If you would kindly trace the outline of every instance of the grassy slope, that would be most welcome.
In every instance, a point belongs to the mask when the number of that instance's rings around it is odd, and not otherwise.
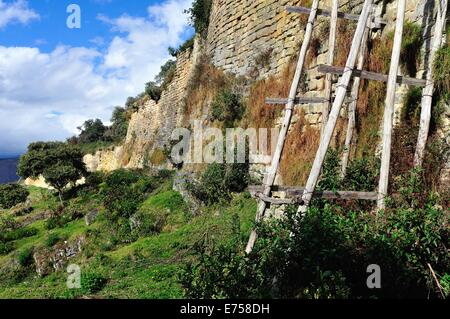
[[[68,238],[73,238],[81,234],[87,234],[88,242],[82,253],[70,261],[81,266],[82,271],[102,273],[109,279],[107,285],[92,298],[183,298],[183,291],[178,279],[183,263],[192,258],[192,246],[206,236],[223,240],[231,230],[231,222],[233,214],[238,214],[241,221],[242,236],[246,237],[250,230],[256,208],[255,201],[242,194],[238,195],[226,206],[205,209],[202,215],[186,220],[186,206],[180,195],[166,187],[161,189],[147,199],[142,205],[142,209],[165,209],[170,211],[167,225],[161,234],[143,238],[127,245],[111,245],[106,223],[101,214],[94,224],[87,226],[82,219],[71,222],[62,228],[49,231],[44,228],[44,221],[38,221],[29,226],[39,229],[37,235],[16,241],[14,246],[18,249],[7,256],[0,257],[0,266],[12,258],[16,258],[17,251],[26,248],[44,246],[48,235],[53,232]],[[80,290],[67,290],[66,285],[67,273],[59,272],[40,279],[33,273],[26,279],[19,283],[12,284],[0,283],[0,298],[74,298],[83,296]],[[47,208],[53,199],[39,189],[31,188],[31,195],[36,210],[34,214]],[[93,203],[88,200],[84,204],[91,207]]]

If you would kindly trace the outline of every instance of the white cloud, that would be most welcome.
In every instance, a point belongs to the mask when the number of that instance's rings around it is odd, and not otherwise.
[[[39,19],[39,15],[34,11],[28,8],[28,3],[24,0],[19,0],[9,3],[3,2],[3,0],[0,0],[0,29],[5,27],[11,23],[16,23],[27,24],[29,21]]]
[[[192,0],[169,0],[159,5],[149,6],[147,17],[133,17],[125,15],[117,18],[101,17],[102,21],[111,25],[111,29],[118,33],[109,44],[105,43],[105,51],[100,51],[96,48],[59,46],[49,53],[40,52],[39,48],[23,47],[0,47],[0,152],[16,152],[24,150],[30,141],[63,139],[77,132],[76,128],[89,118],[100,118],[104,121],[108,121],[114,106],[123,105],[128,96],[133,96],[143,91],[145,83],[154,78],[162,64],[169,58],[167,50],[167,46],[176,46],[182,42],[182,38],[188,27],[187,17],[181,18],[184,10],[189,8]]]

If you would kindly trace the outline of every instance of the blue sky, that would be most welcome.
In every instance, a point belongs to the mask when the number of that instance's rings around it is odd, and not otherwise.
[[[127,97],[135,95],[142,91],[146,82],[152,80],[159,70],[160,65],[170,58],[167,52],[167,46],[177,46],[194,33],[183,10],[190,7],[192,0],[16,0],[0,0],[0,157],[9,156],[23,152],[29,143],[36,140],[60,140],[77,133],[76,127],[89,118],[100,118],[107,122],[114,107],[123,104]],[[81,29],[69,29],[66,25],[68,14],[65,9],[71,2],[81,7]]]

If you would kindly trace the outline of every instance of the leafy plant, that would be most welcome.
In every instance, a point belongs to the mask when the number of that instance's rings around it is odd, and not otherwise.
[[[18,259],[19,264],[23,267],[25,267],[30,266],[33,262],[33,248],[27,248],[29,249],[25,249],[19,252]]]
[[[92,294],[97,292],[103,289],[107,282],[107,278],[102,275],[102,274],[94,272],[82,272],[81,277],[81,288],[84,293],[87,293]]]
[[[24,203],[29,195],[29,191],[23,186],[18,184],[5,184],[0,186],[0,208],[8,209],[20,203]]]
[[[192,25],[193,25],[197,33],[201,35],[201,36],[205,36],[209,25],[209,21],[212,4],[212,0],[194,0],[190,9],[186,11],[190,16]]]
[[[241,102],[241,98],[238,94],[234,93],[229,89],[222,89],[218,94],[213,101],[211,107],[211,114],[213,119],[223,122],[225,127],[228,128],[234,127],[235,122],[241,120],[245,109]]]
[[[80,149],[75,146],[60,142],[38,142],[32,143],[28,146],[28,152],[20,157],[18,168],[18,175],[24,178],[32,177],[37,178],[42,174],[47,182],[57,190],[62,204],[61,194],[68,184],[74,185],[76,181],[86,174],[86,169],[83,160],[83,155]]]

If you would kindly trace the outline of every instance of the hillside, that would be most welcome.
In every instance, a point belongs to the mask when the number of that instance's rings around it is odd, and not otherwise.
[[[340,199],[337,191],[376,193],[379,180],[382,125],[387,85],[381,81],[362,80],[356,105],[356,121],[346,174],[342,174],[342,158],[351,101],[347,99],[341,111],[317,185],[319,192],[328,191],[329,196],[316,196],[305,214],[298,214],[299,198],[289,204],[283,186],[305,186],[321,138],[322,104],[311,103],[295,107],[274,183],[282,190],[271,193],[281,205],[268,204],[267,219],[255,223],[258,201],[249,185],[261,185],[271,161],[252,161],[254,153],[264,159],[271,158],[276,136],[270,136],[267,142],[245,148],[243,163],[223,162],[226,153],[221,153],[228,128],[253,129],[267,135],[268,130],[282,127],[283,105],[266,104],[266,97],[286,99],[305,31],[307,17],[285,11],[287,5],[311,6],[310,0],[277,0],[255,1],[225,0],[196,0],[190,12],[197,34],[178,49],[170,49],[176,59],[163,65],[157,80],[147,83],[145,92],[126,101],[124,108],[116,108],[111,126],[87,120],[80,134],[64,143],[33,143],[21,161],[28,199],[22,203],[0,210],[0,298],[289,298],[318,299],[399,298],[448,298],[450,294],[450,187],[450,142],[449,69],[441,66],[449,65],[448,24],[446,31],[447,43],[438,51],[439,63],[434,64],[436,79],[431,126],[423,165],[414,168],[414,155],[420,122],[421,89],[402,84],[396,87],[392,152],[386,208],[378,210],[374,200]],[[403,77],[424,78],[431,37],[433,11],[427,0],[407,1],[406,16],[399,71]],[[363,69],[377,73],[388,74],[398,1],[376,1],[374,12],[384,23],[370,30]],[[329,23],[321,16],[315,25],[297,95],[311,99],[324,97],[325,77],[317,68],[327,60]],[[345,66],[356,23],[339,20],[335,66]],[[376,264],[382,269],[382,289],[369,289],[367,267]],[[341,1],[339,11],[360,14],[363,1]],[[254,250],[248,255],[243,251],[253,228],[259,234]],[[77,166],[74,170],[69,164],[58,167],[68,153]],[[226,144],[226,151],[234,155],[240,148]],[[181,145],[186,153],[182,157],[172,149]],[[54,175],[72,175],[63,182],[55,180]],[[338,77],[333,75],[332,85],[336,89]],[[329,8],[331,0],[320,4]]]

